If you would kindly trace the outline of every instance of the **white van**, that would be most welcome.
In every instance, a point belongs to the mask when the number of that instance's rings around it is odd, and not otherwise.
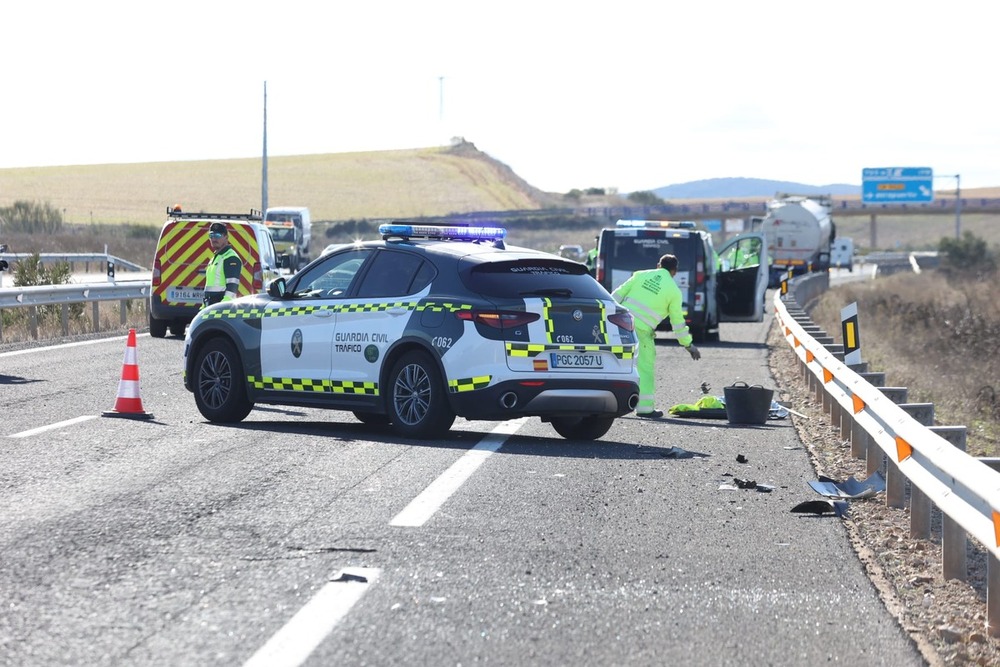
[[[836,237],[832,243],[830,255],[830,267],[845,268],[853,273],[853,266],[854,248],[853,239],[848,237]]]

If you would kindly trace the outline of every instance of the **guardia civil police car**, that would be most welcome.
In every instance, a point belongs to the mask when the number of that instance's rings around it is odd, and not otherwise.
[[[541,251],[505,245],[505,229],[493,227],[440,226],[394,223],[380,226],[381,240],[344,246],[316,259],[287,281],[282,276],[270,283],[267,292],[203,308],[189,328],[185,340],[185,387],[193,392],[199,412],[212,422],[241,422],[258,403],[348,410],[366,424],[388,424],[400,436],[427,438],[447,432],[457,416],[472,420],[502,420],[538,416],[565,438],[591,440],[603,436],[617,418],[633,410],[639,398],[632,317],[588,273],[585,265]]]

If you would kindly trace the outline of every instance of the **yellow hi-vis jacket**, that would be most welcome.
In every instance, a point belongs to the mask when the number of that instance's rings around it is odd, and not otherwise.
[[[242,267],[242,263],[238,255],[231,246],[227,246],[214,255],[207,266],[206,271],[205,301],[210,304],[234,299],[237,295]]]
[[[642,326],[654,331],[662,320],[669,317],[672,328],[680,344],[684,347],[691,346],[693,339],[683,316],[682,303],[683,297],[668,269],[657,269],[638,271],[612,293],[613,298],[630,311],[635,319],[637,327]]]

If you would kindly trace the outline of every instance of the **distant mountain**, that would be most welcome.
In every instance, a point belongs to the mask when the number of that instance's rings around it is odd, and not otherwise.
[[[817,186],[791,182],[751,178],[731,177],[729,178],[713,178],[666,186],[651,191],[661,198],[668,201],[672,199],[735,199],[759,197],[772,197],[778,192],[798,194],[861,195],[861,185],[835,184]]]

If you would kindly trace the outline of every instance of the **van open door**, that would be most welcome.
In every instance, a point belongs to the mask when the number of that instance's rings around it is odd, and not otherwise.
[[[724,244],[718,252],[718,265],[716,295],[720,322],[758,322],[763,321],[765,294],[767,289],[769,274],[769,258],[763,233],[750,233],[735,237]]]

